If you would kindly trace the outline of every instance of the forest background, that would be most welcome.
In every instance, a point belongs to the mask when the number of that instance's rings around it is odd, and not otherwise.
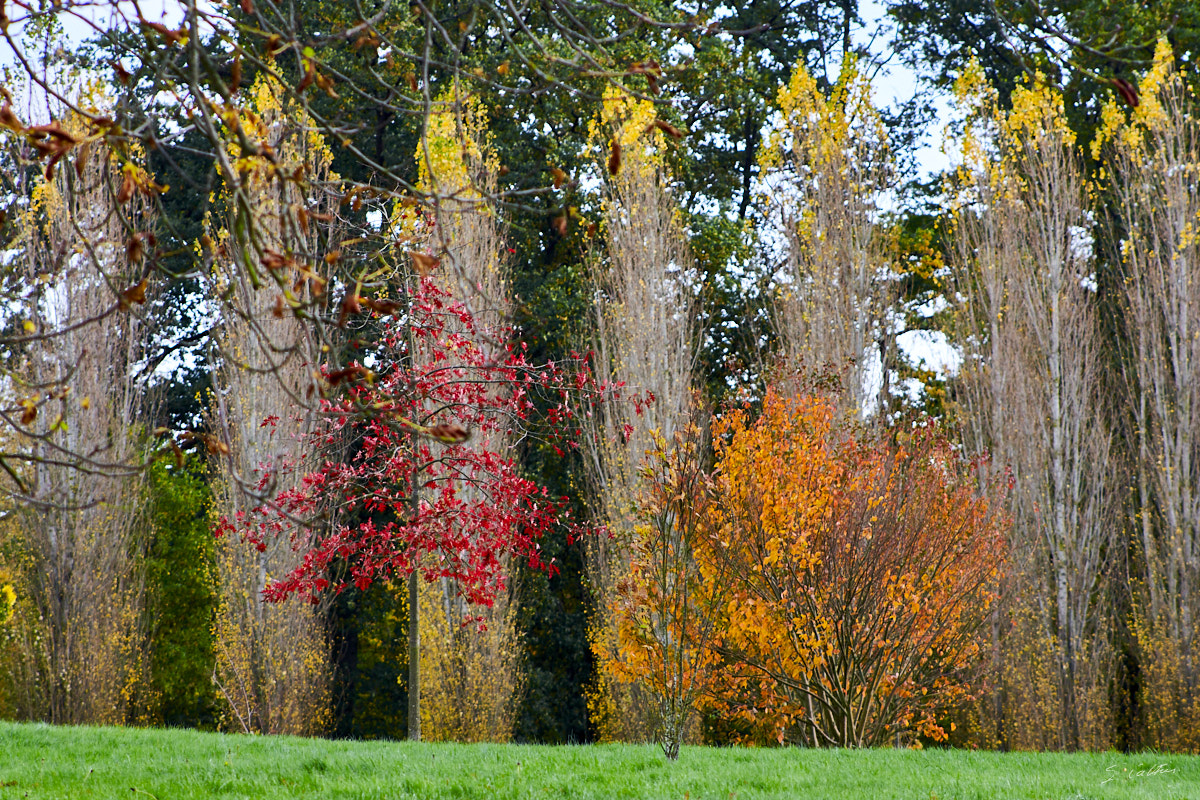
[[[159,21],[133,5],[6,6],[3,203],[4,515],[0,523],[0,708],[7,718],[357,737],[576,742],[600,740],[952,745],[1035,749],[1200,749],[1200,419],[1198,242],[1200,139],[1191,82],[1200,20],[1190,3],[887,3],[888,46],[865,42],[856,2],[323,4],[242,2],[181,6]],[[804,550],[704,549],[716,530],[755,530],[764,496],[800,508],[828,508],[836,524],[798,517],[778,524]],[[932,124],[931,92],[955,97],[947,173],[923,175],[914,157]],[[879,109],[870,89],[882,52],[907,64],[928,91]],[[860,610],[894,603],[904,636],[867,637],[853,608],[830,600],[864,585]],[[853,571],[852,550],[929,583]],[[833,587],[808,617],[780,610],[815,587]],[[951,370],[920,362],[918,340],[958,354]],[[767,664],[782,630],[797,643],[788,663]],[[803,575],[794,585],[772,576],[782,558]],[[718,593],[725,585],[758,592],[758,604]],[[781,451],[778,486],[763,476]],[[875,695],[853,689],[878,672]]]

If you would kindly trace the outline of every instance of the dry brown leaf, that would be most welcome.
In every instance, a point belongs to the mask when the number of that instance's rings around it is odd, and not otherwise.
[[[680,139],[685,135],[682,131],[665,121],[660,119],[656,119],[653,126],[672,138]]]
[[[1139,97],[1136,89],[1129,83],[1123,79],[1119,78],[1115,78],[1111,82],[1126,104],[1132,108],[1137,108],[1139,105]]]
[[[13,111],[10,104],[6,102],[0,108],[0,124],[18,133],[24,132],[25,126]]]
[[[33,423],[37,416],[38,410],[35,400],[30,399],[25,399],[21,404],[24,410],[20,419],[21,425],[28,426]]]
[[[420,276],[427,276],[440,266],[440,260],[434,256],[416,251],[409,251],[408,254],[412,260],[415,269]]]
[[[264,267],[273,271],[283,269],[290,266],[294,263],[291,258],[272,250],[265,250],[261,257],[261,262]]]
[[[143,260],[145,249],[145,236],[141,233],[135,233],[127,240],[126,247],[126,252],[128,261],[133,264],[138,264]]]
[[[116,195],[116,200],[119,204],[123,204],[127,202],[132,198],[135,188],[135,183],[130,171],[125,171],[123,176],[122,183]]]
[[[458,444],[467,441],[470,437],[470,432],[460,424],[456,423],[439,423],[428,429],[429,435],[442,442],[452,444]]]
[[[611,143],[610,155],[608,161],[608,170],[611,175],[615,176],[619,173],[621,166],[621,145],[617,138],[614,136]]]
[[[120,296],[119,305],[122,310],[126,310],[134,304],[144,304],[146,299],[146,291],[148,284],[148,278],[143,278],[139,283],[129,287],[122,291]]]
[[[350,315],[361,313],[361,308],[360,297],[355,291],[348,291],[341,304],[341,310],[338,323],[339,327],[344,326],[347,319]]]

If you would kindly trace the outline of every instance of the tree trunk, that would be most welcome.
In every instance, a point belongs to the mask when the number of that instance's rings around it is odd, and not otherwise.
[[[408,577],[408,608],[409,612],[408,629],[408,740],[413,741],[421,741],[420,687],[420,667],[419,600],[418,592],[420,576],[415,569]]]

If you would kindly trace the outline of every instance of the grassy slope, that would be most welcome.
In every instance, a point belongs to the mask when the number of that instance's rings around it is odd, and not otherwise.
[[[655,747],[613,745],[560,747],[349,742],[110,728],[68,728],[0,723],[0,798],[266,798],[631,798],[746,800],[753,798],[1004,798],[1200,798],[1200,757],[1099,754],[1006,754],[953,751],[830,751],[685,748],[679,763],[668,765]],[[1138,775],[1160,764],[1159,773]]]

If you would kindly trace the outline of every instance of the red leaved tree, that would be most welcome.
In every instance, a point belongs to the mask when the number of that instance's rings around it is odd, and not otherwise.
[[[410,619],[415,619],[417,579],[452,579],[470,604],[489,606],[505,588],[504,564],[518,561],[553,573],[555,565],[542,559],[539,539],[550,530],[564,526],[576,534],[564,502],[522,475],[514,453],[533,430],[536,407],[549,407],[537,420],[541,434],[561,442],[573,441],[576,406],[603,394],[578,358],[567,364],[532,364],[507,330],[489,329],[429,276],[415,278],[399,300],[362,297],[350,291],[342,304],[348,315],[371,312],[383,322],[379,342],[346,368],[322,370],[328,424],[307,443],[317,449],[350,444],[352,456],[326,462],[272,499],[221,523],[219,533],[236,533],[258,548],[286,536],[306,552],[299,567],[269,583],[264,595],[275,602],[296,594],[316,602],[323,593],[355,586],[362,590],[377,579],[409,576]],[[410,738],[419,738],[419,678],[410,671]],[[410,662],[417,663],[416,625],[410,625]],[[262,473],[258,488],[267,491],[279,476]],[[428,267],[432,257],[417,256],[417,266]]]

